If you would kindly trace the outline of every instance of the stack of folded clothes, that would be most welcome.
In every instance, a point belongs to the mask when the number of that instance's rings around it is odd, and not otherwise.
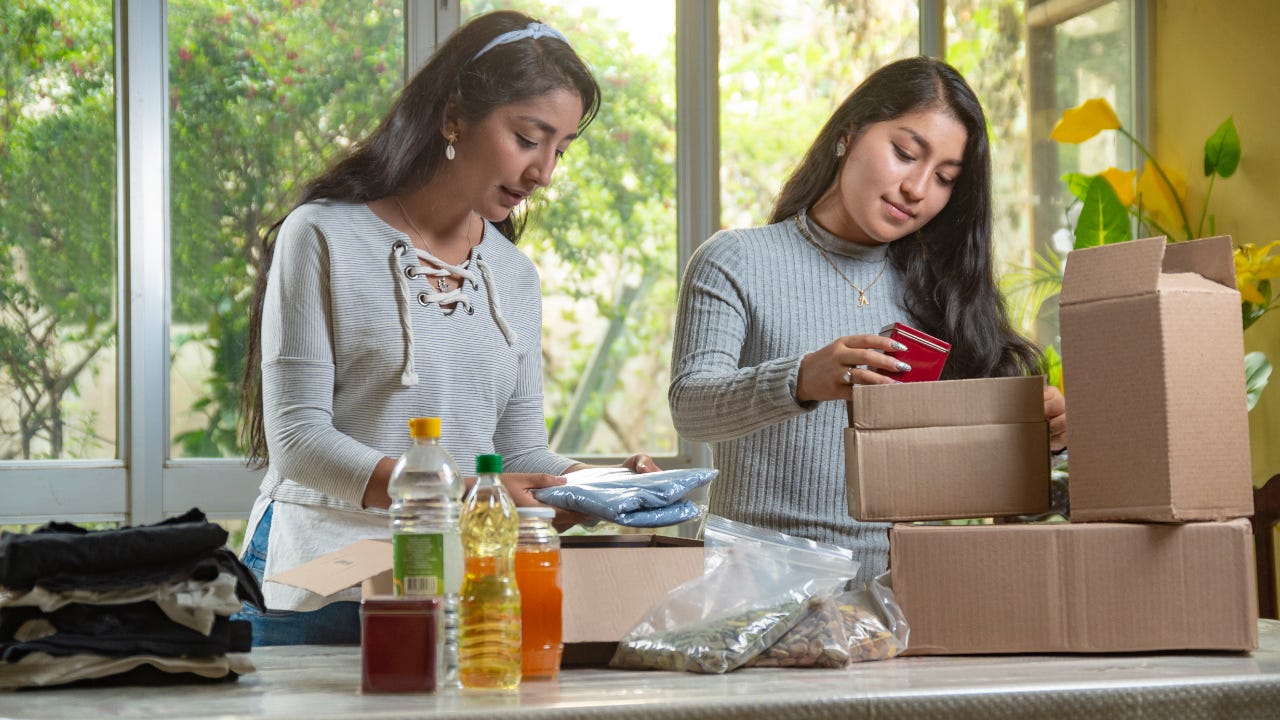
[[[28,534],[0,533],[0,689],[93,684],[160,684],[231,681],[254,669],[248,654],[251,648],[251,626],[245,621],[229,619],[245,602],[263,608],[261,589],[253,575],[226,546],[227,532],[194,508],[183,515],[150,525],[91,531],[69,523],[52,522]]]

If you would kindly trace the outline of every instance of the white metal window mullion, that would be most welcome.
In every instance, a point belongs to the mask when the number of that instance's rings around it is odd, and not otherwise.
[[[720,158],[718,61],[719,57],[718,2],[676,2],[676,115],[677,149],[676,153],[678,237],[677,277],[678,281],[693,251],[719,228],[720,218],[719,162]],[[695,466],[709,466],[711,462],[709,447],[704,443],[693,442],[680,437],[677,463]]]
[[[164,0],[117,0],[118,141],[121,152],[119,193],[121,318],[120,353],[120,453],[128,473],[128,523],[133,524],[156,522],[164,517],[164,466],[167,455],[168,393],[168,195],[167,190],[168,134],[166,16]]]

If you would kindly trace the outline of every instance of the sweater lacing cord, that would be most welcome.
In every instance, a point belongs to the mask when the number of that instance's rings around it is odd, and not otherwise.
[[[478,251],[473,251],[475,261],[480,270],[480,277],[467,267],[445,263],[427,251],[414,247],[418,263],[402,270],[402,259],[409,249],[408,243],[398,242],[392,247],[392,271],[397,279],[400,297],[400,321],[405,341],[405,361],[400,383],[405,386],[418,384],[414,355],[414,335],[410,309],[410,296],[409,279],[422,276],[435,277],[459,276],[462,280],[458,288],[440,293],[429,281],[424,291],[417,296],[421,304],[437,304],[446,316],[451,315],[460,304],[469,315],[473,312],[470,299],[464,290],[468,281],[474,290],[481,284],[477,281],[482,278],[492,315],[508,344],[514,347],[518,338],[502,316],[491,270]]]

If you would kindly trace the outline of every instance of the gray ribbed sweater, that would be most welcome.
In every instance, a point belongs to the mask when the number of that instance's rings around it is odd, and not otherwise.
[[[728,518],[850,548],[861,563],[859,579],[867,579],[886,569],[888,549],[887,524],[856,523],[848,514],[844,477],[843,429],[848,425],[844,402],[799,403],[794,396],[801,357],[849,334],[873,334],[892,321],[914,322],[902,305],[903,285],[891,266],[868,293],[870,305],[858,307],[857,294],[788,221],[768,226],[719,232],[696,250],[682,282],[674,343],[669,401],[676,430],[687,439],[710,442],[719,476],[711,485],[711,511]],[[865,248],[834,237],[809,221],[811,233],[850,281],[865,289],[880,270],[888,246]]]

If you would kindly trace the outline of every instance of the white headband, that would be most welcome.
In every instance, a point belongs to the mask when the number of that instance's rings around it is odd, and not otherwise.
[[[513,42],[527,38],[535,40],[544,37],[552,37],[568,45],[568,40],[558,31],[551,27],[538,22],[530,22],[525,28],[506,32],[497,36],[472,57],[472,62],[496,46]]]

